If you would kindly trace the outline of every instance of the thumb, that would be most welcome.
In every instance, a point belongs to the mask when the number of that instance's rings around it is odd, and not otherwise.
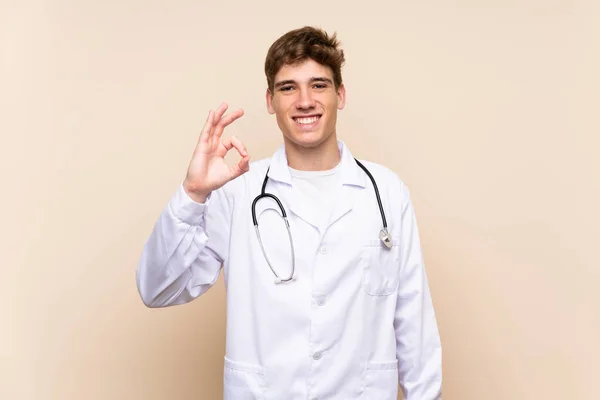
[[[229,168],[232,176],[232,179],[236,178],[249,171],[250,167],[249,165],[250,159],[250,157],[251,156],[247,155],[241,159],[237,164]]]

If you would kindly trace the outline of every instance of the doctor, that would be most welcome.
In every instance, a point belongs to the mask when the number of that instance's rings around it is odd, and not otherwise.
[[[267,79],[266,101],[268,112],[275,115],[284,142],[271,158],[252,162],[243,144],[234,137],[223,137],[225,128],[243,115],[242,109],[226,114],[226,103],[208,114],[185,178],[163,210],[143,250],[137,271],[137,284],[142,300],[149,307],[164,307],[192,302],[212,287],[223,267],[227,296],[226,351],[224,361],[224,400],[304,400],[397,399],[399,384],[406,400],[441,400],[442,372],[440,340],[421,251],[415,214],[407,188],[395,173],[380,165],[365,161],[358,163],[344,143],[336,138],[337,111],[344,108],[346,94],[340,71],[345,58],[335,36],[307,26],[287,33],[270,46],[264,67]],[[226,153],[234,148],[243,158],[232,168],[223,161]]]

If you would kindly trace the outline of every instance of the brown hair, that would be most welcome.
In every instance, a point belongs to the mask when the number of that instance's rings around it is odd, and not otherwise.
[[[339,44],[335,33],[330,36],[324,30],[308,26],[290,31],[283,35],[272,44],[267,53],[265,64],[265,72],[269,90],[273,93],[275,76],[284,65],[293,65],[311,59],[320,64],[330,67],[333,73],[333,78],[336,89],[342,84],[341,68],[345,60],[343,50],[338,48]]]

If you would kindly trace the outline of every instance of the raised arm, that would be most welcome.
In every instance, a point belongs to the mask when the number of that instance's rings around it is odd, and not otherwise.
[[[145,305],[149,307],[163,307],[186,303],[198,297],[209,289],[216,281],[222,264],[229,248],[229,231],[231,216],[235,200],[235,189],[226,190],[229,183],[249,170],[249,156],[243,144],[234,137],[223,139],[222,134],[227,126],[243,115],[243,111],[239,110],[226,116],[227,104],[223,103],[216,111],[210,111],[191,159],[185,179],[161,213],[143,249],[136,273],[136,279],[138,291]],[[236,149],[242,158],[237,165],[230,167],[225,162],[224,157],[231,148]],[[210,212],[210,227],[207,227],[207,212]]]

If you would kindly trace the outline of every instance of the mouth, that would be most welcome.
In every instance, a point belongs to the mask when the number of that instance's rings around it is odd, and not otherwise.
[[[303,130],[310,130],[315,127],[316,127],[321,117],[321,115],[309,115],[305,116],[300,116],[292,117],[298,127]]]

